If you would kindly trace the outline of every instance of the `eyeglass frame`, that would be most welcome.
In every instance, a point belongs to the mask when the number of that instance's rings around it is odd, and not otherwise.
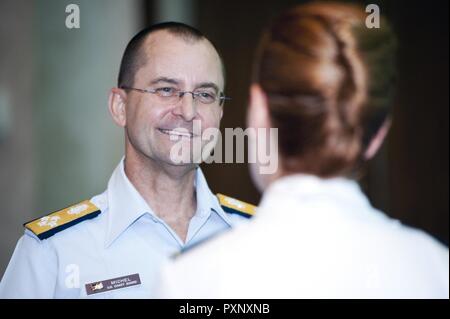
[[[157,94],[159,97],[164,98],[168,98],[172,97],[172,96],[168,96],[166,97],[158,95],[158,93],[157,89],[151,90],[153,89],[143,89],[126,86],[121,86],[118,88],[126,90],[133,90],[138,92],[145,93]],[[222,106],[225,100],[231,100],[231,98],[226,96],[225,96],[223,92],[219,92],[219,96],[217,96],[215,101],[210,103],[207,103],[199,102],[206,105],[212,104],[216,101],[219,100],[219,106]],[[173,96],[177,96],[178,93],[178,95],[179,101],[186,93],[190,93],[192,96],[193,100],[196,100],[197,96],[201,93],[197,93],[192,91],[187,91],[177,90],[175,94]]]

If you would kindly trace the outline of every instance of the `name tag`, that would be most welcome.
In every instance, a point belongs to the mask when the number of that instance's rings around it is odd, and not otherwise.
[[[85,285],[87,295],[90,295],[104,292],[118,289],[125,288],[141,284],[139,274],[133,274],[131,275],[100,281],[86,284]]]

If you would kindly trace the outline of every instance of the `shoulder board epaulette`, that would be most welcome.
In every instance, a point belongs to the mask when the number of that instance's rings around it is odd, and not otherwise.
[[[237,214],[243,216],[247,218],[251,218],[254,214],[257,207],[253,205],[224,195],[222,194],[216,194],[217,197],[221,206],[225,212],[232,214]]]
[[[46,239],[61,231],[88,219],[92,219],[100,214],[101,210],[89,200],[86,200],[79,203],[36,219],[24,224],[24,227],[31,231],[41,240]]]

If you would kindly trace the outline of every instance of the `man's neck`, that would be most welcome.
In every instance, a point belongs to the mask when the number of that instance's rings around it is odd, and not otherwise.
[[[184,241],[186,239],[189,223],[195,213],[197,204],[194,184],[195,178],[195,168],[191,167],[162,164],[142,155],[137,155],[136,152],[127,152],[124,164],[124,169],[128,178],[156,215],[167,223],[178,235]]]

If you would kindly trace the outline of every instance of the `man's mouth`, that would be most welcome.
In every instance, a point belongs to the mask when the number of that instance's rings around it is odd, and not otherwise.
[[[178,137],[182,137],[193,138],[195,135],[193,133],[186,131],[182,131],[171,129],[165,129],[159,128],[158,130],[162,133],[171,136]]]

